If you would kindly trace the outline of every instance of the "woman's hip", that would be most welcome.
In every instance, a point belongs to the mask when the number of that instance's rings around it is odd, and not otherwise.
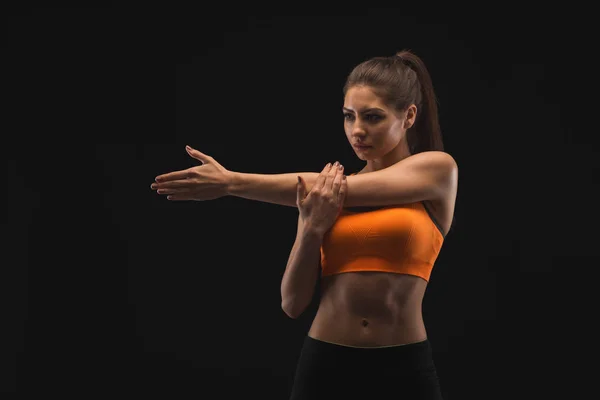
[[[306,335],[298,361],[291,400],[324,398],[328,395],[358,397],[359,393],[363,396],[376,396],[397,393],[397,397],[412,396],[407,398],[434,400],[441,399],[438,376],[433,360],[431,343],[427,340],[402,345],[370,348],[349,347],[319,340]]]

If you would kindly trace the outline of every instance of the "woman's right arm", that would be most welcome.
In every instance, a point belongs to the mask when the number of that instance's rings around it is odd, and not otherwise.
[[[291,251],[281,285],[282,309],[290,318],[298,318],[310,304],[312,300],[315,290],[320,271],[320,248],[324,234],[303,223],[302,219],[299,215],[296,239]]]

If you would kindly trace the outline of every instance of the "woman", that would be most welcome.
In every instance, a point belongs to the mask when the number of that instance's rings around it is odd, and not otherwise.
[[[375,57],[356,66],[347,79],[344,89],[344,130],[358,157],[367,163],[362,170],[346,177],[340,164],[329,164],[319,173],[251,174],[228,171],[213,158],[188,147],[189,155],[202,162],[200,166],[159,176],[151,187],[172,200],[208,200],[230,195],[299,208],[297,234],[281,284],[282,308],[291,318],[297,318],[311,302],[320,272],[322,290],[318,310],[304,343],[297,367],[291,399],[379,398],[385,396],[406,399],[439,400],[442,396],[421,309],[426,287],[445,237],[452,225],[458,182],[458,167],[452,156],[444,152],[434,91],[428,71],[419,57],[406,49],[390,57]]]

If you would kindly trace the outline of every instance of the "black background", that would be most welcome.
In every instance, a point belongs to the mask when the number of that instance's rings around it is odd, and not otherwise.
[[[295,235],[297,209],[229,197],[209,202],[170,202],[149,189],[155,175],[198,165],[183,149],[188,143],[234,171],[269,173],[319,170],[329,161],[341,160],[349,174],[363,168],[345,139],[342,126],[342,86],[349,71],[363,60],[409,48],[426,61],[438,96],[445,148],[459,164],[459,189],[455,224],[436,263],[424,302],[424,316],[446,400],[495,398],[530,399],[562,394],[575,399],[585,386],[592,342],[593,275],[598,265],[595,254],[597,167],[596,133],[588,120],[594,117],[590,36],[594,26],[585,10],[572,11],[515,7],[464,8],[355,8],[343,4],[328,13],[316,8],[250,8],[224,4],[203,8],[131,9],[125,7],[20,9],[5,16],[5,98],[2,158],[5,168],[6,247],[2,271],[5,324],[2,390],[31,396],[35,393],[73,395],[83,399],[95,394],[228,399],[251,395],[282,399],[288,396],[299,351],[316,310],[316,302],[297,320],[290,319],[280,310],[280,282]]]

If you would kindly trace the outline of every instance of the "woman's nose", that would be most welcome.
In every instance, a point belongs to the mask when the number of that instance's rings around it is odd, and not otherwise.
[[[358,128],[354,128],[352,132],[352,137],[361,139],[365,137],[366,136],[366,132],[362,129]]]

